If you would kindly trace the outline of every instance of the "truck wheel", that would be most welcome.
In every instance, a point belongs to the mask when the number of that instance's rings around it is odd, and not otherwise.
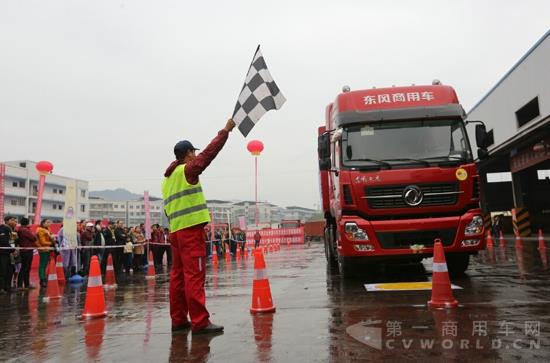
[[[332,247],[331,240],[331,234],[328,229],[325,230],[324,243],[325,254],[327,261],[328,265],[332,268],[336,268],[337,266],[337,259],[335,255],[334,250]]]
[[[470,259],[470,255],[466,253],[450,253],[446,255],[446,260],[448,268],[449,274],[452,276],[460,276],[464,274],[468,267]]]
[[[338,259],[338,267],[340,274],[343,278],[348,278],[352,277],[357,276],[357,269],[350,262],[345,260],[347,259],[340,257]]]

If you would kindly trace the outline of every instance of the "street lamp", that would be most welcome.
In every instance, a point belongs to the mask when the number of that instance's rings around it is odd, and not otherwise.
[[[252,140],[247,144],[247,148],[250,153],[255,157],[255,215],[256,229],[258,229],[259,221],[258,197],[258,157],[264,149],[264,146],[262,142],[258,140]]]
[[[36,164],[36,168],[40,175],[39,180],[38,192],[37,199],[36,207],[34,217],[34,224],[36,225],[40,224],[41,212],[45,181],[46,175],[53,171],[53,164],[47,161],[40,161]]]

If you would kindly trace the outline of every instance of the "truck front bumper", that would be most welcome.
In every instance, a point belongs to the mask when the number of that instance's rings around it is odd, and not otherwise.
[[[403,219],[376,221],[368,221],[359,217],[349,216],[344,216],[338,224],[337,247],[340,256],[396,256],[429,255],[433,254],[433,244],[436,239],[440,239],[446,252],[460,252],[473,253],[485,248],[484,228],[476,234],[465,235],[465,229],[475,216],[481,216],[481,212],[478,208],[468,211],[461,216],[415,219]],[[351,234],[345,232],[346,223],[354,223],[365,232],[368,239],[361,239],[353,238]]]

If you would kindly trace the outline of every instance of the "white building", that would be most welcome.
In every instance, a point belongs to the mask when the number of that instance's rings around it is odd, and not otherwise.
[[[313,209],[296,206],[291,206],[287,207],[284,213],[284,218],[282,219],[291,220],[298,220],[305,221],[310,219],[319,212]]]
[[[124,222],[128,226],[136,226],[145,223],[145,204],[143,199],[132,201],[117,201],[107,200],[96,197],[91,197],[89,201],[90,203],[90,219],[95,220],[109,219],[113,221],[120,220]],[[150,212],[151,224],[159,224],[162,226],[167,226],[167,221],[163,211],[163,203],[162,199],[150,197]]]
[[[214,223],[228,223],[228,217],[232,224],[239,223],[235,221],[234,214],[234,207],[232,201],[216,200],[207,200],[207,206],[209,210],[211,217]]]
[[[493,142],[488,146],[489,158],[480,161],[481,184],[483,197],[483,208],[485,212],[506,211],[515,208],[525,208],[529,211],[532,229],[550,228],[550,51],[550,30],[488,91],[468,113],[468,120],[482,120],[487,126],[487,131],[492,132]],[[469,125],[470,139],[475,140],[474,128]]]
[[[34,217],[38,192],[39,174],[36,168],[36,162],[27,160],[15,161],[2,162],[5,166],[4,171],[0,177],[1,181],[0,186],[0,195],[3,195],[3,209],[4,215],[12,215],[18,217],[27,217],[32,221]],[[88,200],[88,182],[82,180],[61,176],[54,174],[48,174],[46,177],[42,204],[41,217],[50,219],[54,222],[62,222],[64,213],[66,189],[66,183],[69,181],[75,181],[77,189],[77,219],[89,219]]]

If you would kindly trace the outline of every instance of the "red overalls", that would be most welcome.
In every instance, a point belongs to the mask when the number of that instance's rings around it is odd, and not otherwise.
[[[206,255],[204,235],[204,224],[193,226],[170,234],[170,241],[172,248],[172,258],[173,262],[170,277],[170,312],[173,326],[182,325],[188,321],[187,316],[189,313],[193,331],[199,330],[205,327],[209,324],[209,314],[205,305],[205,273]]]

